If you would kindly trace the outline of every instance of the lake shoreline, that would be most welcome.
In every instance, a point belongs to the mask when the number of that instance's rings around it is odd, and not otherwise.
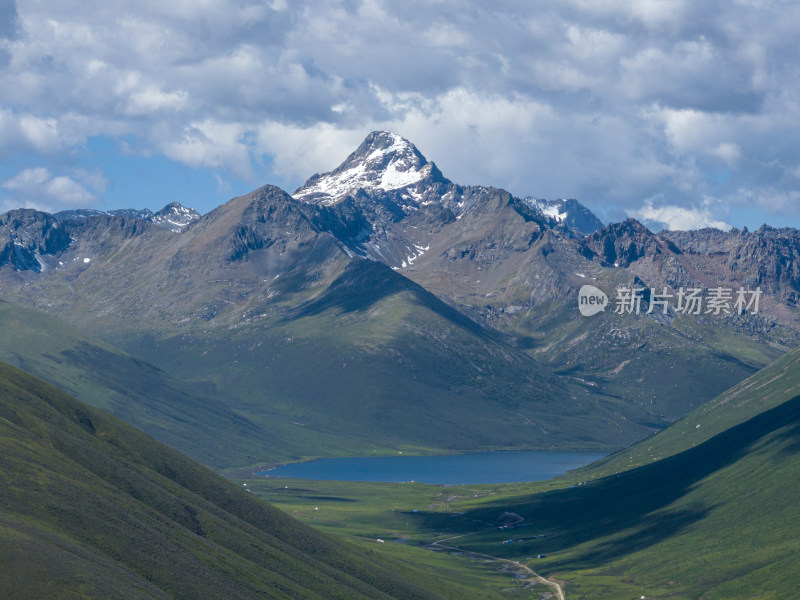
[[[306,461],[274,466],[251,472],[252,477],[276,479],[289,478],[317,480],[400,483],[422,483],[440,485],[492,484],[517,483],[548,480],[606,457],[608,453],[577,451],[548,451],[500,450],[438,455],[407,455],[318,458]]]

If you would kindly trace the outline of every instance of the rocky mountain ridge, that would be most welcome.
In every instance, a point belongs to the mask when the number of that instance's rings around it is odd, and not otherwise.
[[[61,211],[53,215],[58,219],[65,221],[70,221],[105,215],[138,219],[154,224],[177,233],[183,231],[187,226],[201,217],[200,213],[192,208],[186,207],[178,202],[171,202],[155,213],[148,209],[116,209],[108,211],[102,211],[94,209],[78,209]]]
[[[785,306],[794,307],[800,298],[800,231],[793,228],[776,229],[765,225],[754,231],[733,229],[727,232],[709,228],[692,231],[662,231],[654,234],[636,220],[629,219],[623,223],[613,224],[589,236],[583,241],[582,250],[587,257],[606,266],[629,268],[654,285],[666,285],[674,290],[682,287],[699,286],[707,289],[721,286],[759,288]]]
[[[225,229],[225,256],[232,261],[248,262],[267,255],[276,275],[298,257],[288,249],[298,247],[299,225],[344,255],[359,256],[387,264],[482,320],[496,320],[493,326],[501,326],[505,317],[518,311],[520,305],[543,305],[554,292],[566,305],[587,272],[596,268],[625,271],[647,286],[685,287],[690,286],[748,285],[762,287],[779,306],[794,307],[800,293],[800,236],[795,228],[778,230],[765,226],[754,232],[707,230],[653,233],[633,218],[586,234],[569,224],[580,218],[596,225],[600,221],[576,201],[545,202],[531,198],[521,199],[496,188],[461,186],[450,181],[407,140],[387,132],[373,132],[340,166],[328,173],[314,176],[292,196],[268,186],[244,197],[251,205],[238,216],[235,231]],[[8,240],[0,254],[0,264],[9,264],[16,272],[66,268],[72,261],[87,265],[101,249],[79,244],[91,230],[101,238],[114,219],[122,219],[112,230],[135,238],[139,222],[188,233],[191,224],[210,223],[230,210],[227,204],[203,217],[174,201],[159,212],[124,210],[101,213],[88,210],[68,211],[52,216],[32,211],[10,211],[0,223],[0,235]],[[178,253],[168,260],[171,270],[192,263],[188,256],[208,253],[193,241],[197,235],[167,244]],[[69,250],[77,254],[63,261],[54,257]],[[791,316],[779,308],[778,317]]]

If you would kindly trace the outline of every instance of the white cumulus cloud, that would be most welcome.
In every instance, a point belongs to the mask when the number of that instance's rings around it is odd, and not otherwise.
[[[665,204],[654,206],[652,200],[648,199],[642,208],[632,211],[633,216],[638,218],[654,229],[683,230],[699,229],[709,227],[728,231],[732,226],[718,218],[720,211],[707,206],[699,207],[688,207]]]
[[[6,193],[2,201],[4,210],[23,207],[52,212],[72,207],[88,207],[97,204],[97,198],[83,185],[74,179],[64,175],[54,175],[45,167],[35,167],[22,170],[12,177],[2,182],[1,187]],[[91,184],[103,186],[97,174],[89,174],[81,170],[77,176],[87,179]]]
[[[0,30],[0,159],[26,154],[30,164],[52,164],[36,158],[79,153],[93,137],[104,136],[143,156],[157,155],[255,186],[269,182],[295,187],[315,171],[333,168],[372,129],[393,129],[411,139],[455,181],[506,187],[519,194],[578,197],[603,216],[641,210],[641,198],[650,198],[654,210],[703,211],[703,197],[719,198],[724,206],[749,207],[753,197],[791,199],[800,162],[800,81],[796,76],[800,4],[782,2],[551,0],[526,3],[445,2],[368,0],[298,1],[215,0],[162,2],[154,0],[90,0],[74,3],[20,0]],[[780,199],[783,213],[800,216],[800,208]],[[758,201],[767,216],[770,203]]]

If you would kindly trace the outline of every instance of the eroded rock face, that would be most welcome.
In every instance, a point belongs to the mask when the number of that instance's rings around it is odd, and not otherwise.
[[[671,241],[686,253],[706,265],[706,269],[717,270],[721,273],[726,273],[735,280],[752,287],[761,287],[764,292],[779,298],[789,305],[795,305],[800,297],[800,231],[793,228],[773,228],[765,225],[753,232],[735,229],[727,232],[709,228],[695,231],[661,232],[657,236]]]
[[[54,255],[65,250],[69,247],[71,240],[68,230],[57,219],[50,214],[30,209],[20,209],[10,211],[0,216],[0,253],[0,266],[11,265],[17,271],[30,271],[41,272],[44,268],[44,264],[39,258],[44,255]]]
[[[660,254],[664,251],[664,243],[659,241],[654,234],[638,221],[634,219],[627,219],[625,222],[611,224],[607,227],[588,236],[583,243],[584,255],[590,258],[597,257],[603,266],[610,267],[628,267],[634,262],[647,255]],[[669,251],[679,253],[676,248],[668,248]]]
[[[699,230],[679,231],[662,231],[658,233],[658,237],[670,241],[683,252],[694,254],[716,254],[729,252],[738,244],[741,237],[748,235],[747,229],[742,230],[734,229],[727,232],[712,228],[704,228]]]
[[[738,243],[726,256],[725,264],[731,271],[746,274],[751,282],[774,295],[782,297],[790,304],[796,304],[800,295],[800,232],[794,229],[776,229],[762,226],[758,231],[738,238]]]

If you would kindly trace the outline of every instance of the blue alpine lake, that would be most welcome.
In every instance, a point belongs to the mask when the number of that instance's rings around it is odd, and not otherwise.
[[[332,480],[386,482],[414,482],[451,485],[505,483],[547,480],[600,459],[604,454],[592,453],[530,451],[497,451],[456,455],[432,456],[390,456],[317,459],[313,461],[283,465],[259,474],[271,477],[286,477],[316,480]]]

